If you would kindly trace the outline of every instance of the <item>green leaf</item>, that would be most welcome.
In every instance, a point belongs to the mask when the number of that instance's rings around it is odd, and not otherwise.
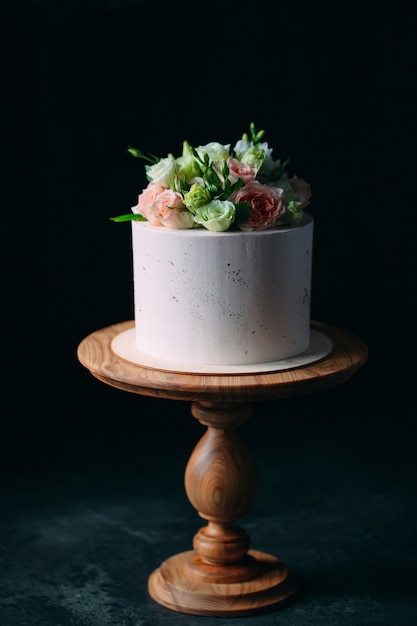
[[[131,213],[133,214],[119,215],[121,216],[112,217],[108,218],[112,221],[117,222],[138,221],[147,221],[147,219],[143,216],[139,214],[135,214]]]
[[[236,191],[241,188],[245,185],[244,181],[241,179],[239,178],[231,185],[230,190],[230,194]]]
[[[252,208],[249,202],[244,202],[240,203],[235,203],[235,207],[236,211],[235,218],[233,225],[233,229],[238,229],[242,223],[244,223],[248,218],[252,210]]]

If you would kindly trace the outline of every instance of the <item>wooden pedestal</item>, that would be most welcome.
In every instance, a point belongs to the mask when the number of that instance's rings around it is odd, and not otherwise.
[[[149,595],[158,603],[170,609],[189,614],[213,616],[238,616],[266,610],[294,598],[297,590],[297,581],[289,569],[276,557],[251,548],[248,534],[234,522],[244,513],[255,496],[258,479],[256,465],[250,452],[238,436],[237,427],[252,415],[252,402],[306,394],[339,384],[352,376],[367,361],[367,347],[361,340],[346,331],[315,322],[311,326],[328,336],[333,344],[332,352],[319,361],[299,368],[259,374],[223,375],[191,374],[155,369],[125,361],[111,350],[112,339],[135,324],[129,321],[96,331],[84,339],[78,347],[78,359],[96,378],[107,384],[132,393],[163,398],[191,401],[192,413],[207,429],[191,455],[185,471],[185,488],[187,496],[201,518],[208,522],[193,536],[193,549],[167,558],[148,578]]]

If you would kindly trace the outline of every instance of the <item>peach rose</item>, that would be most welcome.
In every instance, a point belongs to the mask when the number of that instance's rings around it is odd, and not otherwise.
[[[240,225],[240,230],[247,231],[266,230],[276,225],[285,211],[285,207],[282,198],[282,189],[261,184],[257,181],[253,181],[236,191],[228,199],[235,203],[248,202],[252,208],[251,212],[248,218],[244,223]]]
[[[138,204],[132,207],[132,213],[139,214],[146,218],[152,226],[161,226],[161,222],[155,217],[152,210],[152,206],[157,197],[166,190],[164,187],[156,183],[149,183],[147,187],[142,192],[138,197]]]
[[[191,228],[194,224],[194,215],[188,211],[183,203],[182,195],[169,189],[164,189],[156,198],[154,201],[151,209],[154,217],[161,224],[169,228]]]
[[[232,184],[239,178],[244,181],[245,185],[251,182],[256,178],[257,170],[242,162],[235,158],[230,157],[227,161],[227,164],[229,168],[229,178]]]

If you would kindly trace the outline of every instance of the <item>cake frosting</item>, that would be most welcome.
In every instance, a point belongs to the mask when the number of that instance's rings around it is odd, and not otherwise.
[[[250,232],[231,231],[218,233],[203,229],[173,229],[156,227],[146,222],[132,221],[132,236],[134,289],[135,336],[138,349],[161,360],[198,366],[203,364],[234,365],[262,363],[295,357],[308,348],[310,337],[310,306],[313,230],[313,219],[306,213],[302,220],[294,226],[282,226],[269,230]]]

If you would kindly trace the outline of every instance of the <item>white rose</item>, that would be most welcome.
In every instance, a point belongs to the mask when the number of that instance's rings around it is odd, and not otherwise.
[[[229,154],[230,144],[224,145],[217,142],[211,142],[205,145],[197,147],[196,150],[199,156],[204,160],[204,154],[208,154],[210,161],[215,163],[224,160],[228,160]]]
[[[234,221],[236,210],[234,204],[229,201],[212,200],[211,202],[196,209],[194,217],[195,222],[203,226],[210,231],[221,232],[227,231]]]
[[[161,185],[166,188],[169,188],[171,184],[178,169],[178,166],[175,161],[174,157],[167,157],[162,159],[158,162],[147,169],[147,174],[148,180]]]

